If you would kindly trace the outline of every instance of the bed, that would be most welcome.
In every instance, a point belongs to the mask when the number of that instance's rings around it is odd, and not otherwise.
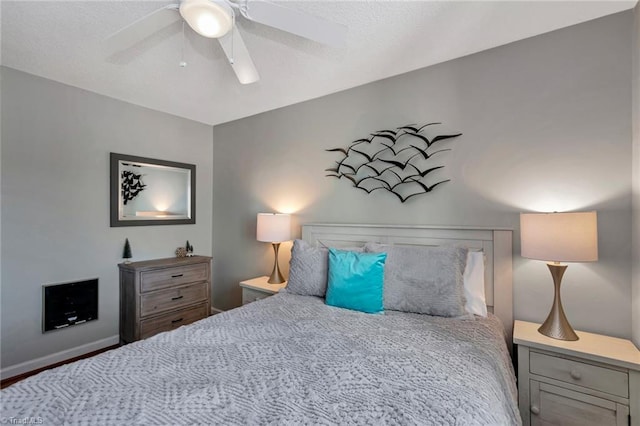
[[[504,328],[511,325],[511,231],[490,229],[327,225],[303,225],[303,240],[345,248],[363,241],[425,246],[449,244],[482,249],[486,256],[487,305],[493,312],[485,318],[470,315],[455,318],[391,311],[375,315],[329,306],[320,297],[283,293],[123,347],[42,373],[2,390],[2,418],[7,419],[41,418],[44,424],[454,424],[520,425],[513,371]]]

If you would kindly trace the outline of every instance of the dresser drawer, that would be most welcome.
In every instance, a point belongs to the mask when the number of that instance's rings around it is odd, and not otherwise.
[[[140,280],[141,292],[146,292],[175,286],[180,284],[208,280],[208,269],[206,264],[195,264],[193,265],[187,265],[178,267],[161,269],[153,271],[142,272]]]
[[[156,317],[140,321],[140,338],[142,339],[150,337],[158,333],[172,330],[181,326],[189,324],[204,318],[208,316],[206,303],[201,304],[187,309],[180,310]]]
[[[628,373],[608,368],[593,365],[532,351],[530,353],[530,372],[542,376],[574,384],[625,398],[629,397],[629,380]]]
[[[202,282],[196,284],[152,292],[146,293],[141,295],[140,306],[140,316],[143,317],[175,309],[207,299],[207,282]]]

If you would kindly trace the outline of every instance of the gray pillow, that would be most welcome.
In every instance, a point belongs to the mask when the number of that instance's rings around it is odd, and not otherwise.
[[[328,257],[328,249],[323,247],[321,248],[314,247],[302,240],[295,240],[292,246],[289,275],[286,291],[293,294],[324,297],[326,292],[327,285]]]
[[[289,275],[287,286],[283,291],[294,294],[324,297],[326,293],[328,280],[328,247],[315,247],[303,240],[294,240],[291,252]],[[339,249],[346,251],[364,252],[364,247],[350,247]]]
[[[465,315],[465,302],[463,277],[465,268],[468,249],[456,247],[404,246],[385,245],[374,243],[366,243],[365,252],[388,252],[384,276],[384,309],[451,317]]]

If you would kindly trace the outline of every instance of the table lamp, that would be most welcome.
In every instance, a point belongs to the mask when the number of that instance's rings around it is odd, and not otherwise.
[[[593,212],[555,213],[520,213],[521,253],[523,257],[533,259],[546,261],[553,278],[555,290],[553,303],[550,313],[538,330],[542,334],[555,339],[573,341],[580,339],[569,323],[562,307],[560,287],[563,275],[568,265],[563,265],[559,262],[589,262],[598,260],[597,213]]]
[[[279,284],[286,281],[283,276],[279,268],[278,261],[278,254],[280,243],[291,240],[291,234],[290,215],[286,214],[266,213],[258,213],[257,218],[257,240],[263,242],[271,242],[274,250],[274,265],[271,275],[267,282],[271,284]]]

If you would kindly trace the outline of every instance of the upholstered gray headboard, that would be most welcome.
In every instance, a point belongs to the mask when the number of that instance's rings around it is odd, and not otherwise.
[[[513,321],[512,264],[512,230],[476,227],[456,227],[405,225],[325,224],[321,223],[302,224],[302,238],[312,244],[321,244],[333,247],[352,247],[369,242],[408,245],[426,245],[430,246],[449,245],[462,246],[483,251],[486,257],[485,272],[485,293],[487,306],[504,324],[510,350]]]

